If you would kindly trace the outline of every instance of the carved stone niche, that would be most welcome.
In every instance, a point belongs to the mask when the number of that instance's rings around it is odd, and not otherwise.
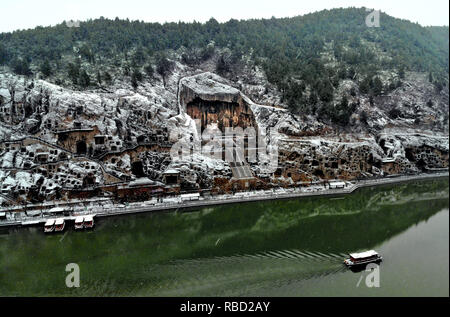
[[[207,101],[197,98],[187,105],[186,109],[187,113],[191,118],[200,120],[201,124],[201,132],[211,123],[217,123],[218,128],[223,132],[225,132],[225,128],[230,127],[240,127],[244,129],[248,127],[255,127],[256,125],[253,114],[248,106],[244,104],[242,105],[236,102],[212,101]]]
[[[256,122],[253,114],[249,106],[240,91],[226,83],[224,78],[211,73],[203,73],[198,75],[183,79],[180,84],[180,93],[179,97],[181,112],[187,113],[190,117],[201,121],[201,132],[211,123],[216,123],[219,129],[224,133],[226,127],[240,127],[244,129],[248,127],[256,127]]]

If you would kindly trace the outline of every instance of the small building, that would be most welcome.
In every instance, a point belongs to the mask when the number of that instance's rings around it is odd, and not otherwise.
[[[181,201],[198,201],[200,198],[200,193],[192,193],[190,194],[182,194],[181,197]]]
[[[330,182],[329,184],[329,188],[332,189],[341,189],[345,188],[346,184],[347,183],[343,182],[333,181],[335,182]]]
[[[167,169],[163,174],[163,180],[166,185],[178,185],[180,182],[180,173],[178,170],[172,169]]]
[[[43,212],[46,214],[62,214],[64,212],[64,208],[62,207],[55,207],[53,208],[52,208],[46,211]]]

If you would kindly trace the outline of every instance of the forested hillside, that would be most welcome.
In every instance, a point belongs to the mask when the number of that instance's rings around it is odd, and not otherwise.
[[[382,13],[380,19],[380,27],[370,28],[366,26],[365,19],[368,13],[364,8],[327,10],[293,18],[251,20],[243,21],[231,20],[225,23],[218,23],[214,18],[205,23],[170,23],[164,24],[101,18],[81,23],[79,27],[68,27],[65,23],[52,27],[39,27],[29,30],[0,34],[0,64],[7,65],[18,74],[30,76],[36,75],[64,86],[74,85],[80,89],[109,84],[119,74],[126,77],[136,87],[145,76],[151,76],[156,72],[164,76],[172,70],[172,61],[167,59],[168,53],[176,51],[184,64],[194,66],[218,53],[216,72],[227,77],[246,58],[256,65],[262,66],[269,82],[275,85],[292,112],[315,113],[318,101],[325,104],[332,102],[335,97],[333,92],[341,80],[350,79],[358,82],[360,92],[375,97],[399,87],[406,71],[427,72],[438,90],[448,85],[449,27],[424,27],[407,21],[394,18]],[[352,106],[348,105],[345,96],[341,96],[343,113],[352,113]],[[341,122],[327,107],[321,107],[323,113]]]

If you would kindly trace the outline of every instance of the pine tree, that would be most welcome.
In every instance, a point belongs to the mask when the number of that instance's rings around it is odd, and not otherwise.
[[[79,85],[84,88],[90,86],[90,78],[86,71],[84,70],[83,69],[80,73],[79,80]]]
[[[102,83],[102,77],[100,71],[97,71],[97,82],[100,86]]]
[[[342,98],[340,105],[341,110],[342,109],[346,109],[348,106],[348,99],[346,95],[345,94]]]
[[[73,84],[78,84],[78,80],[80,73],[79,64],[75,63],[69,63],[68,66],[68,73],[69,77],[72,81]]]
[[[154,70],[151,64],[149,64],[145,66],[144,69],[146,73],[149,77],[153,77],[154,73]]]
[[[165,56],[161,55],[158,59],[157,64],[157,72],[162,76],[164,85],[165,87],[165,79],[168,74],[173,70],[174,64],[174,63],[168,60]]]
[[[405,78],[405,71],[404,67],[402,67],[399,69],[399,73],[398,73],[400,78],[403,79]]]
[[[143,49],[140,45],[136,50],[133,57],[133,62],[135,65],[136,66],[141,66],[144,62],[146,57]]]
[[[12,61],[11,66],[14,72],[19,75],[23,75],[28,76],[32,74],[28,60],[26,58],[20,59],[22,58],[17,58]]]
[[[103,76],[106,83],[109,83],[107,84],[111,83],[112,79],[111,74],[110,76],[109,72],[104,72],[104,76]]]
[[[135,76],[132,75],[131,78],[131,84],[133,88],[134,89],[136,90],[138,86],[138,82]]]
[[[311,105],[313,105],[317,104],[318,100],[317,94],[315,92],[311,92],[308,99],[308,103]]]
[[[382,92],[383,88],[383,84],[379,77],[378,76],[374,78],[373,85],[373,92],[375,96],[379,96]]]
[[[0,65],[6,65],[8,62],[8,52],[4,46],[0,43]]]
[[[367,94],[370,90],[370,77],[367,77],[361,81],[359,85],[359,89],[362,94]]]
[[[141,72],[136,68],[134,68],[131,77],[131,83],[134,89],[136,89],[138,86],[139,82],[143,80],[143,76]]]
[[[224,55],[221,55],[217,61],[216,70],[218,74],[223,74],[221,75],[228,73],[230,70],[230,65],[227,60],[226,60]]]
[[[41,65],[40,70],[44,77],[48,77],[52,74],[52,70],[49,61],[46,59]]]
[[[329,80],[323,80],[319,86],[319,97],[322,101],[327,102],[329,102],[333,100],[333,87]]]

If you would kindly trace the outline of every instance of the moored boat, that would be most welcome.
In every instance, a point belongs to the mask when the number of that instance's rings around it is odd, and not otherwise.
[[[55,232],[62,232],[64,230],[65,226],[65,222],[64,218],[58,218],[57,220],[56,218],[55,225],[55,229],[54,227]]]
[[[83,216],[77,216],[75,220],[74,226],[75,230],[80,230],[84,228],[84,224],[83,223],[84,219]]]
[[[84,228],[86,229],[90,229],[94,227],[94,220],[92,215],[89,215],[84,217],[84,222],[83,220]]]
[[[48,219],[45,224],[44,227],[44,232],[46,233],[50,233],[54,231],[55,227],[55,219]]]
[[[370,263],[377,263],[382,261],[382,257],[375,251],[373,250],[372,250],[360,253],[353,253],[349,254],[349,258],[344,260],[344,264],[348,266],[348,267],[352,267],[369,264]]]

